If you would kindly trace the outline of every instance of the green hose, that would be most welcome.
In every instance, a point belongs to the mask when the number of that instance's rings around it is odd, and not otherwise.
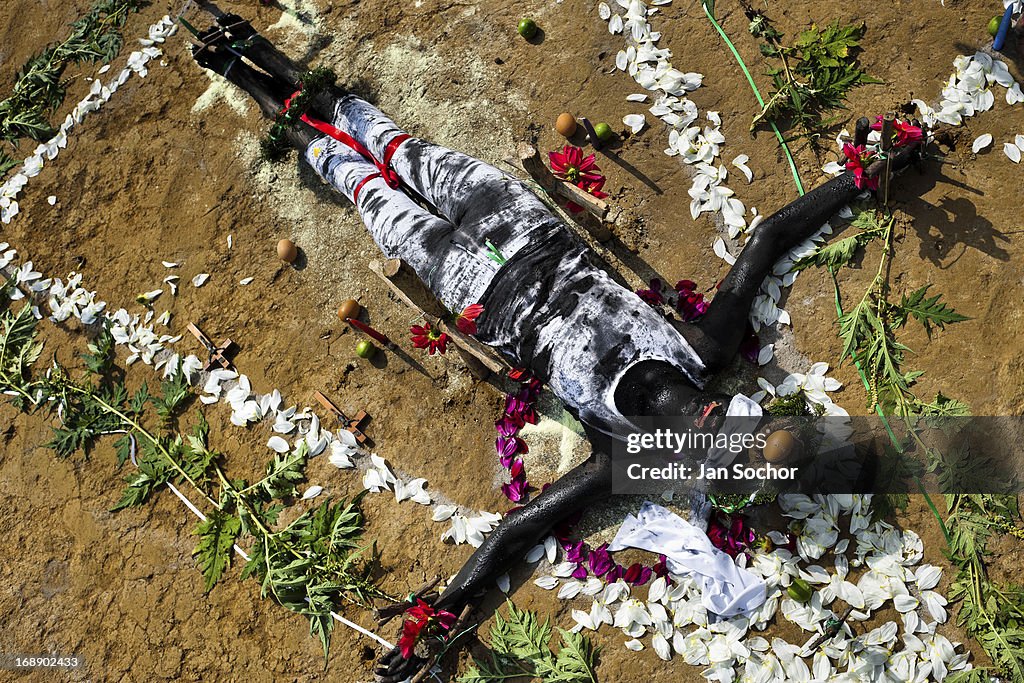
[[[704,0],[702,6],[709,20],[718,32],[731,51],[738,63],[760,105],[764,108],[764,101],[748,69],[736,48],[713,15],[714,0]],[[774,122],[770,121],[770,125],[784,151],[786,157],[799,194],[803,196],[805,192],[792,154],[783,136]]]

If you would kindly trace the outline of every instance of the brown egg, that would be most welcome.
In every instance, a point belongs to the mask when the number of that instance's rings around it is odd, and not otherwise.
[[[280,259],[285,262],[291,264],[297,257],[297,247],[290,239],[281,239],[277,245],[277,253]]]
[[[348,299],[342,303],[338,310],[338,316],[343,321],[349,318],[357,319],[362,309],[360,304],[356,301],[352,299]]]
[[[574,116],[567,112],[563,112],[557,118],[555,124],[556,131],[561,135],[567,138],[572,136],[577,131],[577,122]]]
[[[778,430],[769,435],[762,450],[766,461],[771,462],[778,462],[786,459],[794,453],[799,445],[795,437],[789,431],[783,430]]]

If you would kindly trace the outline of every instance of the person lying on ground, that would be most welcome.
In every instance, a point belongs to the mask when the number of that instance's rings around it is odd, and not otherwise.
[[[406,133],[381,111],[353,94],[332,87],[315,99],[310,121],[318,115],[343,134],[326,135],[301,122],[285,135],[317,173],[353,203],[385,256],[405,260],[449,310],[460,311],[475,303],[483,306],[476,336],[545,383],[583,425],[594,452],[525,506],[506,515],[439,596],[433,606],[456,614],[490,587],[559,521],[609,495],[611,488],[611,439],[634,428],[627,416],[701,415],[720,421],[731,398],[703,389],[734,357],[743,339],[751,304],[774,264],[862,192],[853,172],[844,173],[777,211],[757,227],[716,293],[705,315],[694,323],[673,323],[594,265],[592,252],[524,183],[482,161]],[[266,117],[275,118],[300,88],[305,73],[236,15],[222,15],[214,27],[200,35],[205,45],[193,51],[197,63],[222,75],[256,99]],[[403,658],[397,648],[381,658],[377,672],[380,681],[401,681],[424,664],[418,657]],[[898,149],[889,160],[892,171],[903,169],[917,157],[917,143]],[[488,257],[488,245],[493,245],[506,260],[500,265]],[[867,119],[858,124],[857,143],[867,140]]]

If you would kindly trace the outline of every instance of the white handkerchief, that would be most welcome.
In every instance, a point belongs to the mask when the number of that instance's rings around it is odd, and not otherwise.
[[[761,578],[737,566],[729,555],[714,547],[705,533],[665,508],[650,502],[645,502],[636,516],[628,515],[608,549],[613,552],[630,546],[666,555],[668,570],[675,574],[694,574],[702,581],[702,603],[709,612],[725,617],[730,617],[749,612],[759,607],[766,600],[766,584]]]

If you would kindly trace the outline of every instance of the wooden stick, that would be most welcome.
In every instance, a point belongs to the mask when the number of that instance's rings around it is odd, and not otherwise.
[[[370,270],[382,280],[400,300],[423,316],[431,325],[448,335],[460,356],[465,360],[471,372],[480,379],[485,379],[490,372],[501,373],[506,372],[511,367],[489,347],[477,340],[464,334],[437,315],[432,314],[427,310],[445,310],[424,284],[420,283],[421,287],[408,291],[402,288],[399,283],[404,281],[400,274],[404,272],[402,265],[388,265],[386,270],[400,275],[394,281],[385,274],[385,266],[375,260],[369,264]],[[412,297],[430,295],[426,302],[422,303]]]
[[[360,444],[365,444],[369,439],[362,430],[362,426],[365,421],[369,419],[369,415],[365,411],[361,410],[356,414],[355,418],[348,418],[342,410],[320,391],[314,391],[314,397],[323,407],[330,412],[343,424],[344,428],[352,434]]]
[[[883,154],[886,158],[886,168],[882,175],[881,179],[883,191],[883,205],[888,206],[889,191],[891,176],[891,170],[889,160],[890,154],[893,144],[893,136],[895,120],[895,113],[887,111],[883,117],[881,135],[881,149]]]
[[[609,209],[608,204],[572,184],[555,177],[551,171],[543,161],[537,149],[527,143],[521,143],[518,149],[519,159],[525,171],[548,192],[565,200],[575,202],[600,221],[604,221],[608,214]]]

